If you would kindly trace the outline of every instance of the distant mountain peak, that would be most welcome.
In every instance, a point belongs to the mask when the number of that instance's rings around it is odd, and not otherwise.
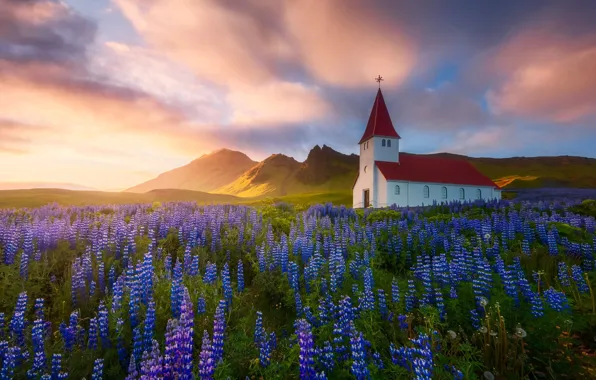
[[[176,189],[208,192],[213,190],[233,181],[257,163],[241,152],[223,148],[201,156],[188,164],[160,174],[155,178],[146,182],[126,190],[132,192],[145,192],[157,189]]]

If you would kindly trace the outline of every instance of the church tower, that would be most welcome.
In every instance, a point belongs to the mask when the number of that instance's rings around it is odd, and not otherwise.
[[[366,128],[359,142],[360,149],[358,177],[353,188],[353,207],[357,208],[364,207],[379,207],[384,206],[379,203],[379,174],[376,162],[386,162],[399,163],[399,143],[400,137],[393,126],[390,116],[379,85],[379,89],[376,96],[369,118]],[[380,83],[382,76],[375,79]]]

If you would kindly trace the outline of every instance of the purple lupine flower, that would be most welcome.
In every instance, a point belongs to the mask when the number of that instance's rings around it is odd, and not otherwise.
[[[140,325],[133,329],[133,352],[132,357],[134,357],[135,361],[135,363],[140,363],[142,356],[144,345],[143,338],[141,330],[142,326]]]
[[[99,380],[103,379],[103,358],[99,358],[95,360],[93,370],[92,376],[92,380]]]
[[[60,354],[53,354],[51,364],[51,379],[54,380],[63,380],[68,378],[68,373],[62,371],[62,355]]]
[[[362,333],[356,330],[353,322],[350,323],[351,334],[350,338],[352,358],[351,372],[355,377],[357,379],[362,380],[370,378],[370,373],[366,363],[366,353],[364,345],[364,339]]]
[[[580,266],[578,265],[573,265],[571,268],[572,276],[573,280],[575,283],[579,292],[582,293],[587,293],[589,292],[589,288],[583,274],[583,272]]]
[[[96,350],[98,346],[98,342],[97,331],[98,330],[97,323],[97,319],[95,318],[91,318],[89,323],[88,336],[88,348],[92,350]]]
[[[103,299],[99,302],[97,322],[98,322],[99,333],[101,340],[103,349],[106,349],[110,347],[109,330],[108,310]]]
[[[332,372],[335,366],[335,362],[334,351],[330,341],[326,340],[324,343],[323,347],[319,356],[319,360],[322,366],[328,373]]]
[[[298,341],[300,348],[300,379],[312,379],[315,377],[314,356],[314,341],[310,324],[305,319],[296,320]]]
[[[387,318],[388,312],[386,301],[385,293],[383,289],[379,288],[378,291],[378,299],[379,311],[382,317],[385,319]]]
[[[543,294],[546,301],[550,308],[558,312],[566,311],[570,311],[570,308],[567,297],[565,293],[557,291],[553,287],[549,287]]]
[[[126,376],[125,380],[137,380],[139,376],[139,374],[137,370],[137,366],[135,358],[135,357],[134,353],[130,358],[128,369],[127,378]]]
[[[200,296],[197,301],[197,314],[200,315],[206,313],[206,302],[204,296]]]
[[[243,264],[241,259],[240,258],[238,262],[237,277],[237,289],[239,293],[243,292],[244,288],[244,275]]]
[[[224,333],[225,329],[225,318],[226,300],[220,300],[215,313],[214,320],[213,339],[213,343],[212,347],[213,351],[212,355],[215,366],[223,359]]]
[[[222,288],[227,307],[229,308],[231,306],[233,294],[231,283],[229,267],[228,263],[226,262],[223,267],[221,275],[222,277]]]
[[[212,380],[215,370],[215,364],[213,360],[212,353],[212,347],[210,338],[208,333],[205,329],[204,331],[202,343],[201,350],[199,357],[199,375],[202,380]]]
[[[143,355],[143,361],[141,364],[140,380],[163,379],[162,366],[162,358],[160,354],[159,343],[154,339],[152,342],[152,346],[150,351],[145,351]]]
[[[24,330],[25,328],[25,315],[27,307],[27,303],[28,297],[26,291],[19,294],[13,316],[10,323],[10,329],[16,339],[17,343],[22,348],[25,344]]]
[[[144,326],[144,333],[143,337],[144,341],[143,347],[144,345],[143,351],[151,351],[152,347],[153,336],[155,327],[155,322],[156,316],[155,303],[152,298],[148,304]]]
[[[399,286],[397,281],[394,277],[391,284],[391,291],[392,303],[396,304],[400,302],[400,299]]]

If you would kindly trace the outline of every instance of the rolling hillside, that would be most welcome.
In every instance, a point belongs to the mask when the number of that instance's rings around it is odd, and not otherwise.
[[[495,158],[475,158],[445,153],[439,153],[438,155],[468,160],[480,171],[498,184],[509,189],[524,188],[559,187],[574,188],[596,188],[596,159],[573,156],[527,157]]]
[[[201,204],[218,203],[237,203],[242,199],[231,195],[217,194],[185,190],[169,189],[154,190],[145,193],[115,192],[87,191],[77,191],[51,188],[45,189],[0,190],[0,208],[38,207],[55,202],[62,205],[71,205],[75,206],[144,203],[176,201],[188,201],[197,202]]]
[[[126,192],[144,193],[151,190],[160,189],[177,189],[210,192],[222,186],[230,183],[234,181],[257,163],[243,153],[226,149],[221,149],[210,154],[204,155],[186,165],[161,174],[155,178],[126,190]]]

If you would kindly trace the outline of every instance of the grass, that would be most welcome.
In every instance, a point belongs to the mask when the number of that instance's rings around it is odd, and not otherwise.
[[[525,176],[511,175],[513,176],[508,176],[492,180],[496,183],[495,184],[502,188],[507,186],[511,184],[515,181],[533,181],[537,179],[538,179],[538,177],[532,176]]]
[[[215,203],[236,203],[241,199],[232,195],[214,194],[185,190],[176,190],[172,189],[156,190],[145,193],[111,192],[91,191],[78,191],[59,189],[28,189],[26,190],[10,190],[0,191],[0,208],[6,208],[39,207],[53,202],[66,206],[99,205],[110,204],[151,203],[157,201],[165,202],[172,201],[188,201],[197,202],[202,204]]]
[[[596,159],[562,156],[564,157],[517,157],[497,159],[491,158],[465,158],[482,173],[496,182],[502,182],[509,188],[567,187],[580,188],[596,188]]]
[[[254,205],[282,202],[304,205],[331,202],[348,206],[352,204],[352,192],[326,192],[322,191],[281,196],[263,196],[243,198],[231,195],[221,194],[215,194],[186,190],[169,189],[165,190],[156,190],[144,193],[85,191],[78,191],[59,189],[31,189],[29,190],[10,190],[0,191],[0,208],[28,208],[39,207],[53,202],[65,206],[99,205],[110,204],[123,204],[183,201],[196,202],[200,204],[222,203]]]

